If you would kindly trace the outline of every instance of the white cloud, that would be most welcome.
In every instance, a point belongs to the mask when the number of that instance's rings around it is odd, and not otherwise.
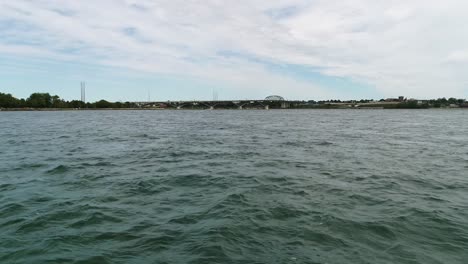
[[[341,77],[373,86],[385,96],[406,95],[412,97],[467,96],[468,75],[464,74],[468,65],[466,49],[468,45],[468,35],[465,30],[468,2],[460,0],[437,1],[433,0],[344,0],[340,1],[322,0],[246,0],[232,1],[210,0],[176,0],[170,1],[124,0],[77,1],[49,0],[28,1],[24,0],[6,1],[0,1],[0,53],[54,57],[61,60],[74,60],[125,67],[142,71],[195,76],[201,78],[224,81],[242,87],[266,87],[279,93],[291,92],[294,96],[313,95],[320,97],[339,96],[323,87],[271,71],[262,62],[282,64],[294,64],[317,68],[324,75]],[[219,56],[224,51],[234,51],[239,56]]]
[[[460,51],[455,51],[449,54],[449,55],[447,58],[447,62],[462,63],[468,63],[468,50],[458,50]]]

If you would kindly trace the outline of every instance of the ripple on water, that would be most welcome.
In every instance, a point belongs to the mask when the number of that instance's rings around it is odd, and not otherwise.
[[[9,216],[15,215],[22,211],[26,210],[26,209],[25,205],[18,203],[8,203],[8,204],[0,206],[0,215],[5,218]]]
[[[86,217],[85,217],[70,224],[69,227],[74,228],[78,228],[87,227],[95,225],[106,224],[106,223],[110,224],[115,223],[120,223],[123,221],[119,218],[106,213],[98,212],[90,212],[92,213],[87,213]]]
[[[10,191],[15,189],[16,187],[16,185],[12,184],[0,184],[0,192],[6,191]]]
[[[0,150],[0,262],[11,263],[310,263],[465,263],[468,258],[468,217],[466,163],[468,156],[463,144],[468,128],[467,114],[462,111],[318,111],[75,111],[59,113],[13,113],[0,116],[0,146],[9,146]]]
[[[70,170],[71,169],[67,166],[63,165],[59,165],[55,167],[54,168],[47,171],[47,174],[51,175],[55,175],[64,174]]]

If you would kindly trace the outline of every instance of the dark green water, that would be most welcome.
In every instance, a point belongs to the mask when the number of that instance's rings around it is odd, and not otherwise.
[[[292,111],[101,111],[63,112],[0,112],[0,263],[373,263],[468,263],[468,112],[460,110],[387,110],[324,110]]]

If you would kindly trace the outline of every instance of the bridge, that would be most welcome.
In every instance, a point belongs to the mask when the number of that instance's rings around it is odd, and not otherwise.
[[[133,102],[138,106],[142,108],[176,109],[208,109],[212,110],[217,109],[240,109],[238,110],[247,109],[286,109],[294,106],[303,103],[302,101],[289,101],[279,96],[270,96],[262,100],[207,100],[179,101],[171,101]]]

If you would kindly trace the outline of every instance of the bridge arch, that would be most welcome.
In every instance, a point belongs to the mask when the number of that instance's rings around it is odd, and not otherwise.
[[[269,95],[271,96],[267,96],[265,99],[265,101],[285,101],[285,100],[282,96],[276,95]]]

